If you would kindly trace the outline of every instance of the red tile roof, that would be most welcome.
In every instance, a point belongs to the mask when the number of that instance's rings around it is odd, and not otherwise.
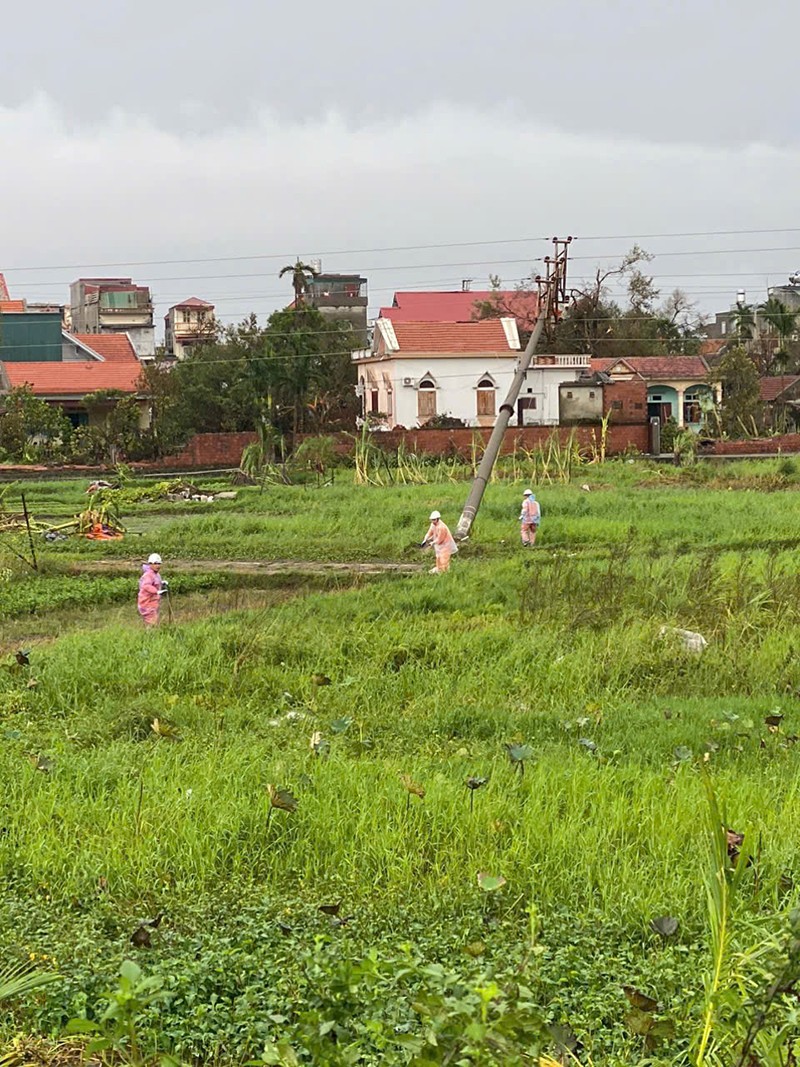
[[[214,308],[213,304],[196,297],[192,297],[182,302],[172,306],[170,310],[177,308],[197,307],[198,308]]]
[[[125,363],[138,362],[138,358],[129,337],[125,333],[115,334],[69,334],[83,345],[89,348],[106,362]]]
[[[491,300],[502,312],[532,326],[538,308],[538,296],[534,293],[522,293],[515,291],[490,291],[471,291],[399,292],[395,293],[393,306],[380,309],[380,317],[388,318],[395,322],[468,322],[476,319],[476,304]]]
[[[765,377],[760,379],[760,395],[762,400],[766,402],[771,402],[778,398],[782,393],[800,381],[800,376],[794,375],[787,376]]]
[[[0,300],[0,313],[25,313],[25,300]]]
[[[10,297],[6,282],[3,274],[0,272],[0,301],[6,301],[10,300]]]
[[[700,350],[700,355],[704,357],[713,357],[720,353],[723,348],[728,344],[729,338],[711,338],[703,341]]]
[[[609,371],[618,363],[626,364],[645,379],[652,380],[669,378],[683,380],[693,379],[698,382],[704,381],[709,371],[708,365],[701,356],[667,356],[665,357],[635,357],[591,359],[591,371]]]
[[[489,319],[473,322],[394,322],[393,327],[399,346],[400,354],[415,353],[477,353],[517,351],[510,346],[500,319]]]
[[[98,390],[116,389],[127,393],[136,393],[142,366],[137,362],[105,363],[87,360],[82,361],[22,362],[5,361],[2,366],[10,387],[29,385],[36,396],[71,396],[82,397],[88,393]]]

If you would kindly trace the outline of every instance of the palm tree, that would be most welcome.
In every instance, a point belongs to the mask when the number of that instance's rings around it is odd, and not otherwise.
[[[770,296],[768,300],[759,307],[763,316],[778,339],[778,351],[786,355],[786,345],[791,340],[797,329],[797,321],[800,314],[800,310],[791,310],[777,298]],[[784,362],[788,361],[788,356],[784,355]]]
[[[739,344],[744,344],[748,341],[752,340],[756,327],[756,323],[755,314],[753,306],[742,303],[737,305],[733,318],[734,333]]]
[[[295,306],[301,306],[304,301],[304,296],[308,289],[310,281],[317,277],[319,273],[316,269],[304,263],[298,258],[295,264],[286,266],[278,273],[281,278],[288,273],[292,275],[292,283],[295,295]]]

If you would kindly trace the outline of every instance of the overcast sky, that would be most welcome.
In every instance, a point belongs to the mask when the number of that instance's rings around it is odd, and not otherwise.
[[[204,7],[184,0],[113,0],[106,4],[40,2],[4,11],[0,51],[0,262],[14,296],[65,301],[69,280],[86,273],[130,273],[153,288],[159,311],[192,294],[212,300],[228,321],[277,307],[288,288],[276,271],[293,257],[323,256],[324,268],[367,273],[373,309],[402,288],[458,287],[465,276],[479,288],[493,272],[510,283],[530,272],[551,234],[575,234],[573,280],[618,257],[636,240],[657,255],[650,268],[665,292],[681,284],[706,311],[728,306],[741,286],[756,300],[800,265],[800,87],[795,72],[800,39],[800,6],[785,0],[605,0],[565,0],[548,6],[531,0],[377,3],[310,0],[294,5],[236,0]],[[713,236],[672,236],[715,231],[754,231]]]

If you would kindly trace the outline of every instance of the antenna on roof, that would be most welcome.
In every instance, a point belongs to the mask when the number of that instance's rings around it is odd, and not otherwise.
[[[467,292],[471,291],[471,287],[473,279],[471,278],[462,279],[461,286],[461,292]]]

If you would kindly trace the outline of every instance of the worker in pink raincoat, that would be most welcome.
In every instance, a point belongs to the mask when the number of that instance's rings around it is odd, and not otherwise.
[[[541,519],[541,508],[531,489],[524,489],[522,507],[520,516],[522,545],[531,547],[535,544],[536,536]]]
[[[449,569],[451,554],[458,552],[458,548],[447,525],[442,521],[439,511],[433,511],[430,516],[430,526],[422,543],[422,547],[433,546],[437,564],[431,569],[430,573],[444,573]]]
[[[160,601],[166,590],[166,584],[162,579],[160,573],[162,562],[161,555],[154,553],[148,557],[147,562],[142,565],[142,575],[139,581],[138,597],[137,601],[138,611],[146,626],[154,626],[158,624],[159,620]]]

